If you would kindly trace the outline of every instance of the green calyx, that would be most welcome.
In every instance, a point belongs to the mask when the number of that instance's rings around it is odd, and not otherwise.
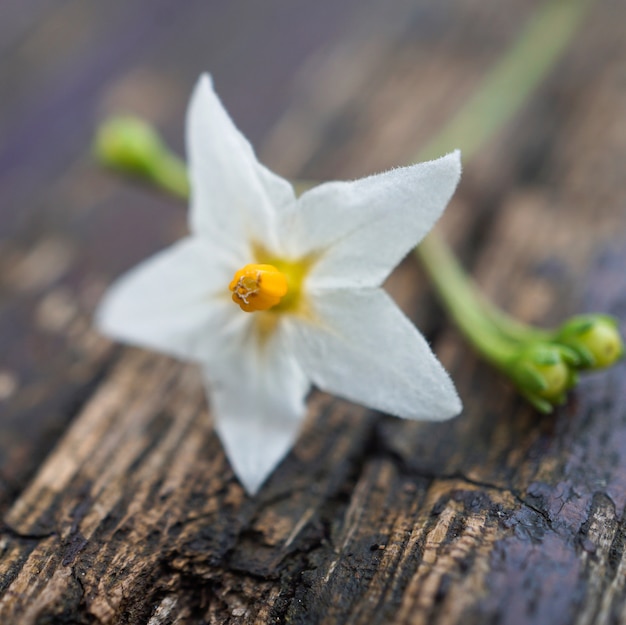
[[[603,369],[611,366],[624,356],[624,344],[619,332],[617,320],[611,316],[600,314],[590,314],[573,317],[564,323],[555,333],[555,340],[575,351],[580,360],[580,368],[586,370]]]
[[[578,361],[577,355],[566,347],[548,343],[532,343],[520,347],[515,357],[503,367],[523,395],[538,409],[543,412],[550,412],[553,406],[564,403],[567,391],[575,385],[578,379],[576,368]]]
[[[535,408],[545,413],[551,412],[554,406],[564,403],[568,391],[577,384],[580,372],[609,367],[624,356],[624,346],[616,319],[604,314],[590,314],[571,317],[555,330],[547,330],[528,325],[512,318],[480,294],[477,288],[466,275],[450,250],[440,239],[428,236],[417,249],[416,253],[429,274],[446,308],[464,335],[481,355],[510,378],[519,391]]]

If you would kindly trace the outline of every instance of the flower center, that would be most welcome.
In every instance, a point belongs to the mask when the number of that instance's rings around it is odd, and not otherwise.
[[[236,272],[233,279],[229,285],[233,302],[239,305],[244,312],[251,312],[267,310],[277,305],[287,293],[288,287],[287,276],[272,265],[268,264],[248,264]]]

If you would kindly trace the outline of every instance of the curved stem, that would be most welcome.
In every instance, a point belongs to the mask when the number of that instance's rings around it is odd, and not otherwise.
[[[576,32],[593,0],[548,0],[531,18],[516,42],[485,78],[472,97],[437,135],[411,159],[418,162],[440,155],[460,147],[467,162],[514,117],[554,67]],[[553,333],[518,322],[481,296],[445,243],[436,232],[431,232],[415,251],[422,262],[438,293],[463,333],[491,360],[489,353],[477,344],[473,324],[480,318],[481,337],[486,330],[512,341],[523,342],[549,340]],[[464,320],[464,310],[472,310],[472,321]],[[449,286],[453,283],[457,293]]]
[[[491,306],[479,293],[475,285],[466,275],[446,244],[439,237],[427,237],[417,249],[416,253],[420,258],[447,310],[458,326],[478,351],[494,364],[498,365],[500,368],[514,356],[518,347],[517,343],[504,333],[497,331],[491,319],[486,313]]]
[[[515,43],[489,72],[471,97],[442,129],[437,132],[434,138],[415,154],[412,161],[419,162],[432,159],[456,149],[461,149],[464,159],[469,160],[511,120],[527,103],[532,94],[555,67],[582,23],[583,19],[594,0],[547,0],[531,17]]]

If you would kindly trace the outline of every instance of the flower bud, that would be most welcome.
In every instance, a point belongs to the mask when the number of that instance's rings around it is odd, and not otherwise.
[[[598,314],[591,314],[574,317],[568,321],[559,329],[556,340],[560,343],[569,347],[577,353],[581,360],[581,368],[590,369],[598,369],[612,366],[624,353],[624,346],[619,331],[617,321],[610,316]]]
[[[521,392],[542,412],[550,412],[553,405],[563,403],[566,393],[575,383],[577,379],[574,369],[574,364],[579,360],[568,348],[542,343],[533,343],[516,356],[510,365],[509,370],[513,379]]]
[[[105,121],[99,128],[95,139],[94,150],[97,157],[106,165],[125,172],[140,175],[149,175],[153,170],[164,152],[164,146],[157,132],[147,123],[139,118],[128,116],[126,117],[115,117]]]

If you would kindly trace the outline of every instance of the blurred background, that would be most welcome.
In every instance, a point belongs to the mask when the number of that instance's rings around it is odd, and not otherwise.
[[[226,107],[267,164],[283,175],[319,179],[359,176],[406,162],[468,98],[484,74],[503,54],[539,3],[526,0],[420,0],[317,2],[274,0],[258,3],[247,0],[129,0],[103,3],[80,0],[4,0],[0,9],[0,255],[2,261],[3,315],[0,325],[0,396],[6,403],[20,389],[20,405],[29,409],[59,393],[73,399],[76,389],[67,391],[68,362],[77,362],[84,383],[94,372],[83,364],[84,350],[66,337],[77,307],[88,314],[108,280],[184,232],[184,213],[167,198],[102,171],[91,158],[90,146],[96,124],[108,114],[136,113],[156,124],[179,153],[184,153],[183,134],[187,98],[200,73],[210,71]],[[571,129],[573,111],[589,105],[588,79],[610,71],[623,57],[622,30],[613,19],[624,13],[619,2],[602,1],[569,54],[569,60],[520,117],[480,155],[482,165],[472,166],[463,180],[464,198],[479,195],[480,206],[472,206],[478,224],[511,180],[543,180],[574,164],[571,153],[598,145],[611,130],[591,127],[575,146],[554,157],[554,137]],[[79,323],[82,340],[98,341]],[[607,175],[599,161],[597,176]],[[51,425],[63,427],[57,417]]]
[[[0,159],[3,235],[60,202],[52,193],[88,191],[81,203],[83,214],[96,204],[94,182],[87,153],[95,124],[108,113],[134,112],[154,121],[181,153],[185,109],[189,92],[201,72],[210,71],[229,112],[266,161],[283,174],[322,177],[356,175],[394,165],[411,156],[463,102],[476,86],[476,81],[504,51],[538,2],[450,0],[436,3],[415,0],[322,2],[318,3],[271,0],[262,4],[241,0],[185,1],[163,0],[98,3],[67,0],[6,0],[1,7],[0,46],[2,99],[0,105]],[[77,175],[71,190],[62,188],[61,178],[73,167],[84,167],[82,186]]]
[[[5,501],[12,498],[115,360],[116,349],[91,330],[91,314],[106,285],[117,275],[185,232],[185,208],[158,192],[103,171],[93,160],[90,147],[96,125],[109,114],[137,113],[155,124],[182,155],[185,112],[191,90],[201,72],[212,72],[218,92],[238,126],[253,142],[262,160],[282,175],[318,179],[356,177],[405,163],[462,107],[490,68],[502,57],[540,2],[525,0],[375,0],[306,2],[290,0],[130,0],[107,2],[76,0],[3,0],[0,9],[0,276],[2,312],[0,319],[0,397],[1,407],[0,484]],[[466,166],[463,183],[448,214],[448,234],[471,267],[493,264],[493,250],[478,256],[484,241],[496,241],[505,232],[529,232],[528,222],[543,214],[559,243],[545,258],[545,237],[536,244],[512,235],[510,262],[515,267],[517,244],[539,255],[530,274],[511,270],[510,291],[497,287],[496,297],[529,321],[554,322],[562,312],[556,302],[581,302],[580,279],[599,241],[620,239],[624,231],[625,78],[624,4],[616,0],[597,0],[558,68],[518,116]],[[430,306],[412,312],[431,338],[443,328]],[[421,274],[395,288],[400,302],[413,297]],[[506,205],[513,207],[503,224],[493,217]],[[488,291],[494,288],[487,273],[481,279]],[[446,148],[463,147],[461,138]]]
[[[291,549],[309,548],[293,539],[304,527],[315,546],[297,591],[271,597],[295,610],[326,608],[316,595],[382,578],[379,595],[363,595],[362,622],[376,604],[380,623],[389,623],[385,593],[393,591],[401,622],[410,622],[592,623],[601,602],[615,623],[623,616],[623,510],[626,503],[626,435],[624,365],[584,380],[567,405],[546,419],[528,407],[500,375],[479,359],[447,321],[417,263],[404,263],[389,281],[389,290],[423,331],[451,373],[466,407],[461,417],[444,424],[411,423],[359,411],[340,401],[314,415],[294,451],[270,482],[257,519],[241,493],[207,424],[202,386],[178,386],[162,407],[149,385],[166,361],[148,353],[135,360],[92,328],[92,312],[113,278],[186,232],[185,205],[153,189],[103,170],[92,157],[91,144],[97,124],[111,114],[135,113],[154,123],[179,154],[184,154],[184,122],[188,97],[200,73],[210,71],[226,107],[266,164],[285,176],[319,180],[356,177],[409,162],[467,102],[492,67],[503,57],[541,3],[537,0],[108,0],[0,0],[0,514],[29,515],[27,486],[73,419],[90,427],[117,453],[105,412],[97,413],[99,387],[140,363],[132,389],[118,389],[117,402],[148,405],[137,464],[151,474],[123,475],[123,504],[135,505],[134,492],[166,478],[150,470],[151,455],[166,436],[178,393],[196,402],[199,414],[191,478],[174,494],[182,504],[158,501],[189,534],[190,566],[208,561],[237,581],[250,572],[250,588],[258,588],[265,552],[272,574],[279,561],[281,582],[289,579]],[[463,179],[440,227],[488,296],[526,322],[552,325],[579,311],[597,310],[617,315],[626,331],[626,37],[624,0],[589,0],[590,9],[559,62],[521,111],[464,165]],[[100,465],[88,458],[69,488],[41,518],[6,532],[25,549],[62,527],[80,542],[70,543],[72,560],[86,545],[76,530],[82,517],[102,504],[87,482]],[[143,512],[119,510],[99,535],[104,542],[117,536],[117,519],[153,519],[152,498]],[[486,121],[522,86],[504,81],[500,95],[483,103]],[[137,539],[159,562],[168,549],[181,556],[174,534],[154,543]],[[122,573],[114,540],[103,569],[85,567],[95,590],[101,569]],[[412,578],[422,543],[445,562],[439,570],[427,557]],[[321,584],[309,586],[315,560],[331,564]],[[120,578],[120,593],[141,604],[145,596]],[[399,545],[413,531],[400,558],[383,544],[395,536]],[[485,523],[492,536],[475,550],[476,528]],[[467,147],[465,135],[450,138],[440,151]],[[396,556],[408,569],[389,583]],[[521,71],[531,76],[542,57],[540,52]],[[26,567],[23,588],[38,592]],[[463,611],[471,605],[474,620],[464,620]],[[352,562],[368,571],[355,577]],[[372,526],[382,528],[372,547]]]

